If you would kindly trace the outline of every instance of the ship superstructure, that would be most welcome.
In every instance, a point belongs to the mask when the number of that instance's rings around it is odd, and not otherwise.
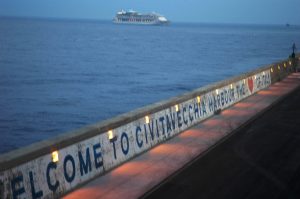
[[[154,25],[159,25],[168,24],[169,22],[165,17],[159,14],[154,12],[146,14],[143,14],[132,10],[126,11],[123,10],[118,12],[113,20],[114,23],[125,24],[135,24]]]

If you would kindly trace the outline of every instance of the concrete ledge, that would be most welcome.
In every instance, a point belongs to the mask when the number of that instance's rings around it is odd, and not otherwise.
[[[122,114],[111,119],[105,120],[98,123],[94,124],[72,131],[59,135],[51,139],[32,144],[28,146],[14,150],[4,154],[0,154],[0,171],[8,169],[16,165],[21,164],[29,160],[40,156],[46,154],[55,149],[59,149],[67,146],[77,142],[81,140],[89,138],[100,133],[104,133],[111,129],[113,129],[117,127],[135,120],[139,118],[156,112],[171,106],[203,94],[207,92],[223,86],[240,80],[253,75],[262,71],[270,69],[272,65],[273,66],[282,64],[285,61],[281,61],[270,65],[261,67],[257,69],[244,74],[233,77],[229,79],[205,86],[177,97],[155,103],[135,110],[127,113]]]
[[[42,197],[57,197],[94,177],[102,174],[133,157],[166,140],[212,115],[216,109],[223,109],[283,78],[293,70],[294,60],[284,60],[279,62],[268,65],[235,77],[200,88],[186,94],[153,104],[99,123],[94,124],[80,129],[63,134],[52,139],[36,143],[26,147],[9,152],[0,156],[0,187],[3,183],[3,198],[8,198],[26,194],[29,198],[35,194],[32,191],[32,186],[36,184],[36,190],[42,190]],[[219,103],[222,95],[236,88],[230,88],[233,84],[242,91],[232,91],[235,92],[244,92],[238,97],[233,97],[227,104],[216,105],[217,101]],[[57,164],[58,169],[54,176],[50,176],[50,172],[49,168],[54,170],[57,166],[51,165],[51,152],[61,150],[59,158],[64,160],[64,165]],[[158,126],[159,119],[168,120],[169,116],[177,116],[174,120],[174,124],[170,122],[170,127],[165,127],[162,120],[162,126]],[[112,129],[117,138],[122,140],[120,142],[108,141],[106,133]],[[204,108],[208,108],[208,103],[214,103],[213,109],[200,116],[200,109]],[[73,172],[76,178],[76,183],[70,180],[66,182],[58,176],[64,174],[66,178],[73,178]],[[152,128],[147,126],[144,120],[144,116],[151,116]],[[60,185],[54,190],[48,190],[54,182],[60,182]],[[93,148],[95,159],[90,161],[90,148]],[[260,80],[256,83],[256,75],[260,78],[267,78],[265,82],[261,84]],[[75,157],[79,156],[79,162],[71,159],[70,154]],[[206,100],[205,104],[201,102],[197,102],[198,97]],[[93,172],[85,171],[89,169],[92,170],[93,164],[96,165]],[[29,178],[23,180],[27,174],[29,170]],[[82,178],[78,177],[76,173],[81,173]],[[220,94],[214,92],[220,88]],[[176,104],[179,108],[179,110],[175,110]],[[198,118],[196,118],[196,109],[198,112]],[[129,146],[134,148],[129,152]],[[248,78],[252,85],[249,87]],[[72,170],[72,164],[70,169],[70,162],[74,165]],[[15,177],[22,176],[22,180]],[[175,128],[175,122],[179,125]],[[100,169],[96,167],[102,164]],[[156,132],[157,137],[153,138]],[[82,161],[83,154],[86,154]],[[188,116],[191,121],[188,121]]]

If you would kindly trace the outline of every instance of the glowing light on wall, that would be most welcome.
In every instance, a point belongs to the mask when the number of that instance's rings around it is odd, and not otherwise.
[[[217,88],[216,90],[216,94],[218,95],[219,94],[219,90]]]
[[[114,138],[113,131],[111,130],[108,131],[108,136],[109,140],[112,140]]]
[[[201,101],[201,97],[199,96],[197,96],[197,102],[200,103]]]
[[[289,61],[289,65],[292,65],[292,63],[293,62]]]
[[[231,83],[230,88],[233,89],[233,85]]]
[[[278,65],[278,70],[280,70],[280,65]]]
[[[145,120],[146,124],[149,124],[150,122],[149,116],[145,116]]]
[[[59,151],[53,151],[52,154],[52,162],[56,163],[57,162],[59,161],[58,152]]]
[[[273,68],[271,68],[271,73],[273,73]]]
[[[286,68],[286,63],[284,63],[284,67]]]
[[[179,106],[177,105],[175,105],[175,109],[177,113],[179,110]]]

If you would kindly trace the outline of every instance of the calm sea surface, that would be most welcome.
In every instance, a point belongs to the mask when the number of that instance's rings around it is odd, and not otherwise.
[[[300,27],[239,25],[193,24],[179,24],[174,23],[169,26],[155,26],[115,25],[107,21],[54,20],[34,19],[0,18],[0,154],[62,133],[124,113],[143,106],[187,92],[207,84],[221,80],[288,57],[291,52],[293,41],[300,47]]]

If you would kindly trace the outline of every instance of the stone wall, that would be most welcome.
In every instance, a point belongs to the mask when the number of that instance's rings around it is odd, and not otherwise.
[[[94,124],[75,131],[63,134],[50,140],[43,141],[5,154],[0,156],[0,198],[56,198],[86,182],[105,173],[110,170],[172,137],[224,109],[281,79],[293,71],[293,60],[284,60],[229,79],[206,86],[180,96],[164,101],[159,102],[99,123]]]

